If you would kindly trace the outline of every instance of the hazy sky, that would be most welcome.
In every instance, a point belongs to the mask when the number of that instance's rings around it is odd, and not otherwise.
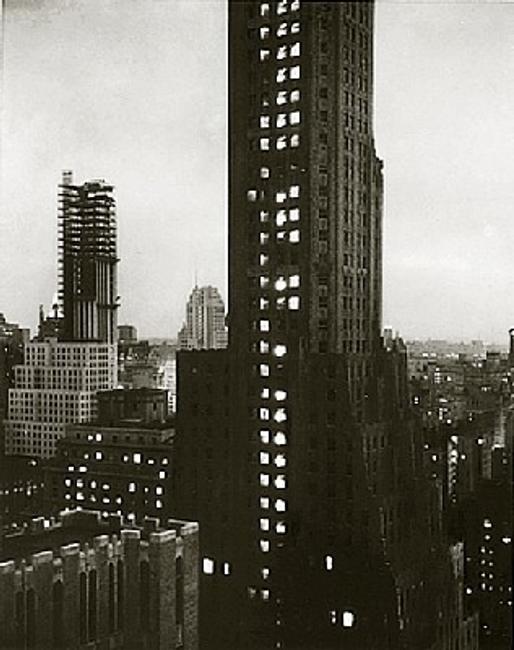
[[[73,168],[77,181],[103,177],[116,186],[119,230],[121,321],[135,324],[142,335],[174,336],[179,328],[196,271],[199,283],[217,285],[226,296],[226,10],[224,2],[181,0],[5,0],[2,141],[2,189],[0,227],[0,310],[10,319],[35,327],[39,302],[50,305],[55,289],[57,187],[62,169]],[[379,1],[376,13],[376,136],[378,152],[385,162],[384,321],[408,337],[481,338],[503,342],[514,321],[514,299],[511,287],[514,223],[514,8],[513,2],[424,3]]]

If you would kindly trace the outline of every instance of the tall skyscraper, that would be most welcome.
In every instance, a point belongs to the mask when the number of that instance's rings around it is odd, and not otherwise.
[[[472,628],[468,649],[476,648],[476,619],[467,620],[455,592],[445,590],[452,582],[450,547],[443,539],[437,488],[423,479],[420,433],[409,419],[405,347],[400,340],[381,339],[382,243],[382,164],[376,155],[373,134],[373,2],[305,2],[287,0],[276,2],[229,2],[229,350],[178,353],[176,488],[180,516],[198,519],[202,528],[203,579],[201,597],[201,636],[206,648],[393,650],[442,650]]]
[[[225,324],[225,309],[223,301],[217,288],[210,286],[201,287],[195,286],[188,300],[186,308],[186,321],[179,333],[179,345],[181,349],[214,349],[225,348],[227,344],[227,332]]]
[[[113,344],[116,337],[116,313],[117,307],[116,266],[117,262],[116,247],[115,201],[112,194],[114,188],[103,181],[90,181],[80,185],[73,184],[73,172],[65,171],[59,191],[59,298],[64,316],[62,324],[61,339],[67,341],[102,341]]]
[[[5,423],[5,453],[49,457],[55,453],[57,439],[62,438],[66,424],[90,422],[96,416],[96,393],[100,390],[110,390],[117,386],[116,315],[117,306],[116,289],[116,233],[113,188],[102,181],[93,181],[73,186],[71,172],[64,172],[59,194],[59,290],[60,310],[56,305],[52,319],[41,319],[39,337],[25,345],[23,364],[14,367],[14,387],[9,390],[8,414]]]

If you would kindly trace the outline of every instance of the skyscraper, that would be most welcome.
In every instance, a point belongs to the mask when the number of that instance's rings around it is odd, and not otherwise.
[[[116,311],[117,307],[116,282],[116,238],[115,201],[112,194],[114,188],[103,181],[90,181],[80,185],[73,184],[73,173],[67,170],[63,175],[59,196],[59,298],[64,315],[60,339],[67,341],[102,341],[113,344],[116,337]]]
[[[178,395],[175,488],[181,517],[199,519],[202,530],[203,581],[201,595],[201,636],[206,648],[393,650],[440,650],[465,637],[462,647],[476,649],[476,619],[465,618],[453,576],[460,574],[461,547],[452,550],[443,537],[438,487],[423,479],[420,431],[409,416],[405,348],[401,340],[381,340],[382,244],[382,164],[376,156],[373,133],[373,2],[281,2],[229,2],[229,350],[178,353]]]
[[[179,345],[181,349],[217,349],[227,347],[227,333],[225,323],[225,306],[217,288],[211,286],[199,287],[195,285],[188,300],[186,308],[186,321],[179,333]]]
[[[59,194],[59,297],[61,310],[56,306],[52,319],[41,319],[39,337],[25,345],[23,364],[14,367],[14,387],[9,390],[8,414],[5,423],[5,453],[49,457],[55,453],[57,439],[63,436],[66,424],[88,422],[96,416],[96,392],[115,388],[117,383],[116,318],[117,303],[116,292],[116,243],[115,206],[111,187],[102,181],[93,181],[78,185],[72,185],[72,172],[64,172]]]

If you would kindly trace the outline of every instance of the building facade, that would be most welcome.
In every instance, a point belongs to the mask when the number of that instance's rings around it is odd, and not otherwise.
[[[89,511],[71,511],[62,514],[58,521],[40,518],[33,521],[29,529],[12,533],[3,537],[0,549],[0,648],[34,648],[52,650],[59,648],[102,648],[162,650],[170,648],[197,650],[198,586],[198,527],[197,523],[174,520],[145,520],[139,526],[115,516],[101,518],[100,513]]]
[[[115,344],[84,342],[61,342],[55,339],[43,341],[33,341],[25,345],[24,363],[14,367],[14,387],[9,390],[8,416],[5,422],[5,450],[7,455],[18,454],[47,458],[55,454],[57,441],[64,436],[66,425],[73,423],[86,423],[96,418],[96,396],[98,391],[111,390],[117,383],[117,353]]]
[[[179,333],[178,338],[180,349],[198,350],[203,349],[217,349],[227,347],[227,332],[225,324],[225,306],[217,288],[211,286],[201,287],[195,286],[188,300],[186,307],[186,321]]]
[[[66,429],[66,436],[58,443],[56,457],[46,464],[43,512],[57,512],[66,508],[82,507],[121,514],[139,520],[147,516],[170,517],[173,511],[172,481],[174,470],[173,456],[174,422],[168,418],[168,405],[166,392],[160,390],[141,389],[100,392],[98,396],[98,414],[95,423],[69,425]]]

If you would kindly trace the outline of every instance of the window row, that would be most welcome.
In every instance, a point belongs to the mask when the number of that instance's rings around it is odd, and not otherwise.
[[[285,37],[289,34],[300,34],[300,23],[297,21],[289,23],[285,21],[280,23],[275,32],[276,36],[279,38]],[[270,26],[264,24],[259,30],[259,35],[261,40],[266,40],[270,38],[272,34]]]
[[[272,485],[277,489],[286,489],[287,485],[286,474],[278,474],[273,478],[270,474],[266,473],[260,473],[259,476],[260,487],[271,487]]]
[[[299,57],[301,53],[301,47],[299,41],[289,45],[283,45],[278,48],[276,54],[276,60],[283,60],[289,57],[294,58]],[[272,50],[268,49],[261,48],[259,51],[259,60],[262,62],[271,61]]]
[[[277,226],[282,226],[288,221],[295,222],[299,221],[300,217],[300,211],[298,207],[287,209],[278,210],[275,215],[275,222]],[[259,215],[260,217],[260,222],[264,224],[269,223],[269,211],[260,211]]]
[[[288,148],[296,148],[300,146],[300,138],[299,134],[294,134],[289,137],[287,136],[280,136],[275,140],[274,144],[277,151],[284,150]],[[259,138],[259,149],[262,151],[270,151],[273,142],[272,138],[267,137],[265,138]]]
[[[301,123],[301,116],[300,111],[296,110],[289,113],[277,113],[275,120],[275,124],[276,128],[284,128],[288,126],[295,126]],[[259,125],[261,129],[267,129],[271,128],[271,117],[268,115],[261,115],[259,121]]]
[[[269,452],[261,451],[259,454],[259,465],[270,465],[272,461],[276,467],[281,468],[285,467],[288,463],[284,454],[277,454],[274,458]]]
[[[276,15],[282,15],[287,13],[288,11],[293,12],[300,10],[300,0],[292,0],[290,3],[286,0],[279,0],[275,5]],[[270,15],[270,11],[271,3],[262,3],[260,6],[260,17],[266,17]]]

